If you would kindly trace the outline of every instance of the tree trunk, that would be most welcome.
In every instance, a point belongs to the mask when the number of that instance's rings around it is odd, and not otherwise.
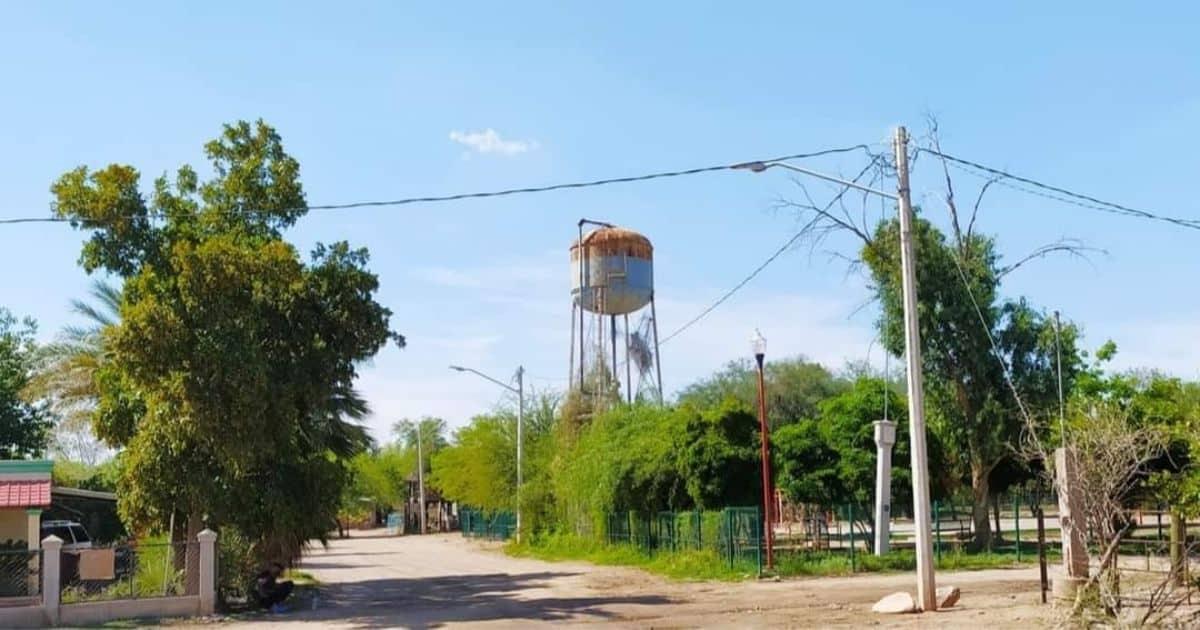
[[[1169,530],[1171,567],[1175,584],[1181,586],[1185,583],[1186,575],[1184,568],[1184,564],[1186,556],[1186,528],[1184,519],[1179,512],[1172,510],[1170,516],[1170,525]]]
[[[972,512],[972,519],[974,527],[974,537],[968,549],[977,552],[989,548],[991,541],[991,525],[989,515],[989,482],[988,478],[989,470],[985,469],[980,462],[975,461],[971,463],[972,473],[972,493],[973,497]]]
[[[197,537],[204,526],[201,513],[193,512],[188,515],[187,520],[186,549],[185,594],[190,595],[198,595],[200,582],[199,569],[199,545]]]
[[[994,542],[1003,542],[1001,518],[1000,497],[999,493],[993,493],[991,497],[995,528],[992,533]]]

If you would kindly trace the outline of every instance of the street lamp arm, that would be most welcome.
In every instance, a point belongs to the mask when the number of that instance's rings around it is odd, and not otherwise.
[[[499,386],[515,394],[520,395],[520,390],[489,376],[477,370],[470,368],[460,366],[450,365],[450,369],[461,372],[470,372]]]
[[[828,175],[783,162],[749,162],[732,166],[731,168],[742,170],[749,170],[756,173],[775,167],[782,168],[846,186],[895,201],[899,201],[899,195],[861,185],[855,182]]]

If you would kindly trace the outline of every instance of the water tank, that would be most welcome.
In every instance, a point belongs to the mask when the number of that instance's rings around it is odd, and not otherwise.
[[[582,240],[582,271],[580,267],[580,245],[578,241],[572,244],[570,252],[571,263],[572,297],[585,311],[609,315],[620,315],[636,311],[649,303],[653,293],[653,280],[652,245],[648,238],[634,231],[618,227],[602,227],[585,235]]]

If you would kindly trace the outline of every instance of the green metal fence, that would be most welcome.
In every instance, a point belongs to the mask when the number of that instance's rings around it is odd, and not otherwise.
[[[604,539],[608,544],[633,546],[646,553],[669,553],[693,550],[707,550],[715,552],[729,564],[730,568],[742,567],[762,573],[764,555],[760,509],[756,507],[733,507],[718,511],[663,511],[652,513],[639,513],[627,511],[609,513],[604,516]]]
[[[514,515],[507,511],[494,511],[490,512],[468,508],[461,508],[459,514],[460,527],[464,536],[492,540],[507,540],[516,532],[516,523]]]

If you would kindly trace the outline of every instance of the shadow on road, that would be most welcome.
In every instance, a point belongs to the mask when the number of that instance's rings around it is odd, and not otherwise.
[[[283,622],[335,622],[339,625],[363,628],[403,627],[410,628],[434,628],[453,622],[497,620],[557,622],[613,619],[618,613],[612,610],[612,606],[645,606],[671,603],[669,598],[656,595],[634,596],[538,597],[536,593],[520,592],[543,587],[546,580],[579,575],[565,572],[537,572],[520,574],[486,574],[374,580],[340,583],[321,588],[319,609],[259,618],[258,623]]]

